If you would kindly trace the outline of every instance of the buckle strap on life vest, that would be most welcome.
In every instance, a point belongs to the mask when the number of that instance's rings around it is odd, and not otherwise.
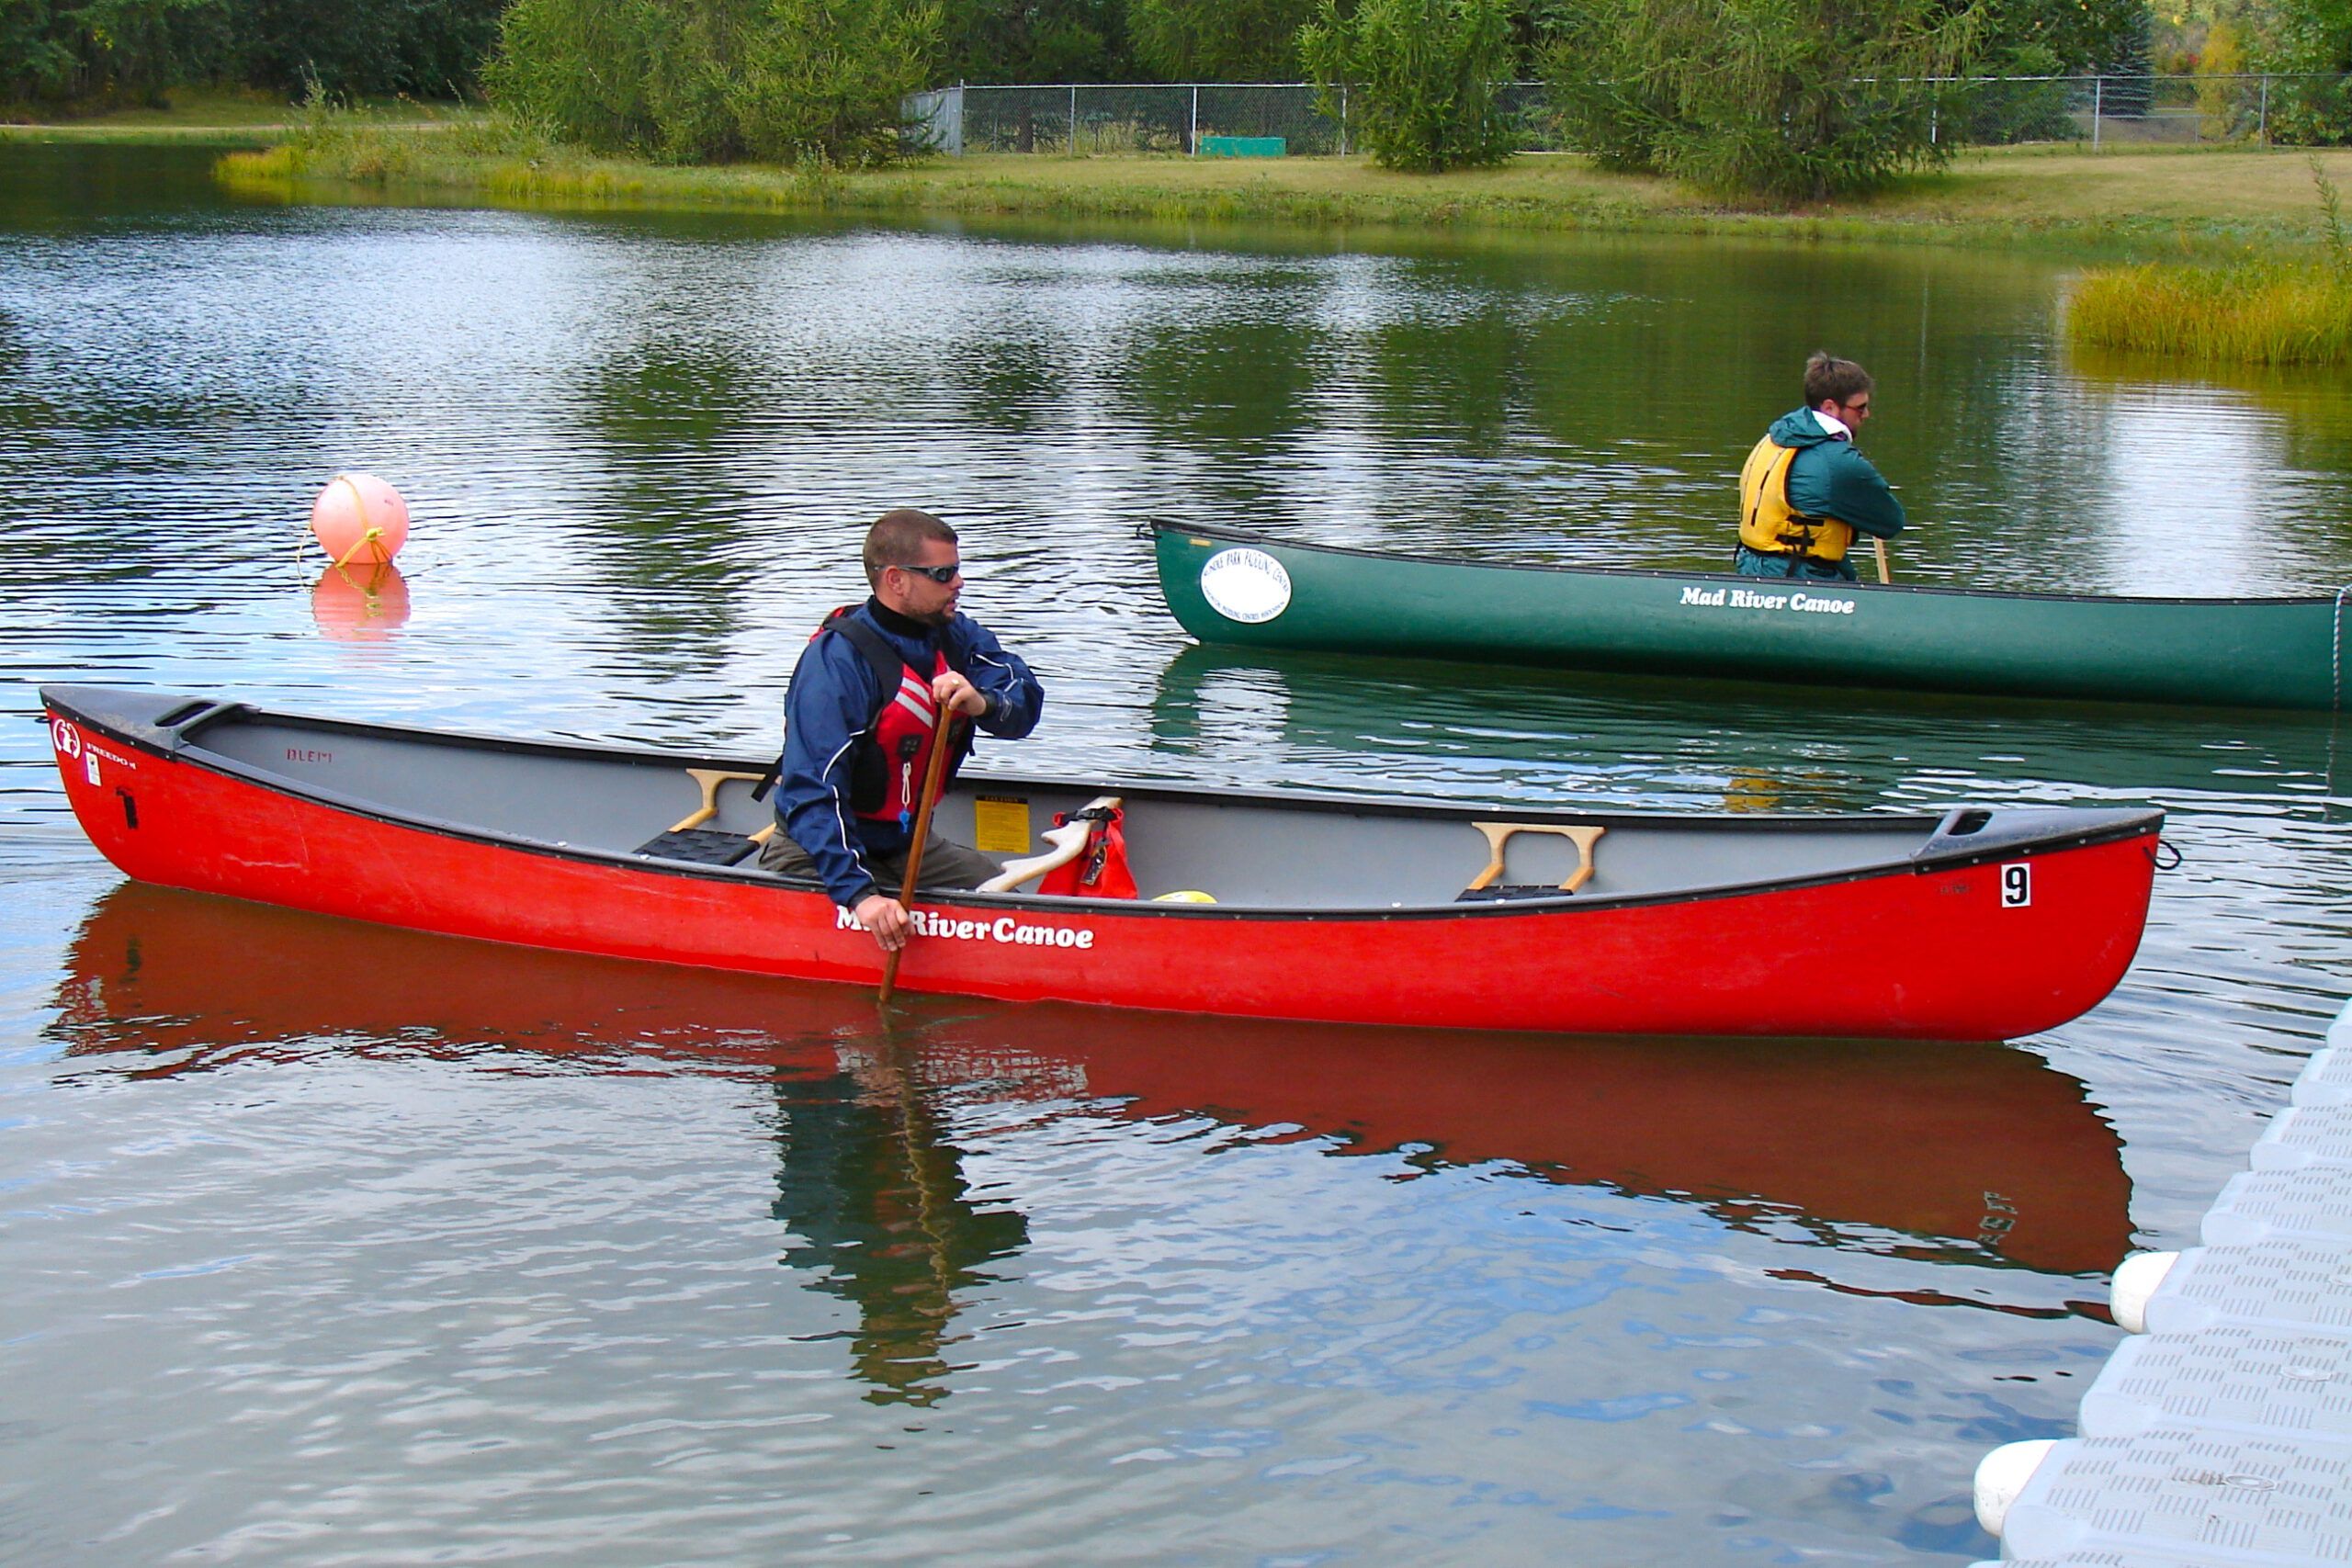
[[[897,699],[906,666],[899,654],[876,629],[853,616],[855,606],[840,606],[830,613],[820,625],[816,637],[829,630],[843,636],[863,655],[876,676],[882,696],[866,717],[869,731],[884,708]],[[780,780],[783,761],[782,752],[768,765],[751,794],[754,802],[763,800]]]
[[[1741,470],[1739,542],[1755,552],[1826,565],[1839,564],[1853,542],[1855,529],[1838,518],[1799,513],[1788,498],[1788,479],[1799,448],[1781,446],[1768,434],[1751,451]]]
[[[1131,899],[1137,897],[1137,888],[1127,863],[1123,829],[1124,810],[1118,806],[1088,807],[1055,816],[1056,828],[1081,819],[1089,824],[1089,835],[1080,857],[1048,871],[1037,886],[1039,895]]]

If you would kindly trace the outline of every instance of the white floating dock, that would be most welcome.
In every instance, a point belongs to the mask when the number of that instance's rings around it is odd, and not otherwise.
[[[2001,1540],[2001,1562],[2058,1568],[2253,1568],[2352,1563],[2352,1006],[2347,1006],[2291,1089],[2289,1103],[2253,1148],[2248,1171],[2230,1180],[2200,1226],[2199,1247],[2129,1258],[2114,1280],[2116,1320],[2135,1336],[2119,1348],[2083,1399],[2076,1439],[2005,1445],[1985,1457],[1976,1479],[1979,1522]]]

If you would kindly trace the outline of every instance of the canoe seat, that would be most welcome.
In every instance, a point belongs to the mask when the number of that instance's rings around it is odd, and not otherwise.
[[[1489,860],[1455,901],[1475,901],[1556,896],[1577,891],[1595,874],[1594,848],[1607,829],[1600,826],[1476,821],[1471,824],[1486,838]],[[1523,832],[1555,835],[1570,840],[1578,853],[1576,867],[1557,886],[1499,884],[1505,869],[1505,848],[1511,837]]]
[[[748,836],[702,826],[717,815],[717,794],[721,784],[731,780],[757,784],[762,774],[689,767],[685,772],[701,791],[699,807],[671,828],[634,849],[632,854],[705,864],[729,865],[750,857],[775,830],[772,822]]]

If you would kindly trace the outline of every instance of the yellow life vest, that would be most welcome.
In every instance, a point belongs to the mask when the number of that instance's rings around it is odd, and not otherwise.
[[[1740,477],[1741,513],[1739,536],[1742,543],[1760,553],[1798,556],[1824,561],[1842,560],[1856,534],[1850,525],[1831,518],[1818,518],[1794,512],[1787,499],[1787,473],[1798,448],[1779,446],[1768,436],[1758,442],[1747,459]]]

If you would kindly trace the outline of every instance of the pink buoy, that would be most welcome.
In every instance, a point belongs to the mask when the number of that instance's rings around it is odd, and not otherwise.
[[[389,563],[406,540],[409,525],[408,506],[399,492],[384,481],[368,473],[341,473],[319,492],[311,508],[311,528],[334,564],[369,567]]]
[[[389,638],[407,621],[411,608],[407,586],[397,567],[387,562],[371,568],[327,568],[311,590],[311,608],[315,624],[322,635],[337,641],[381,641]]]

